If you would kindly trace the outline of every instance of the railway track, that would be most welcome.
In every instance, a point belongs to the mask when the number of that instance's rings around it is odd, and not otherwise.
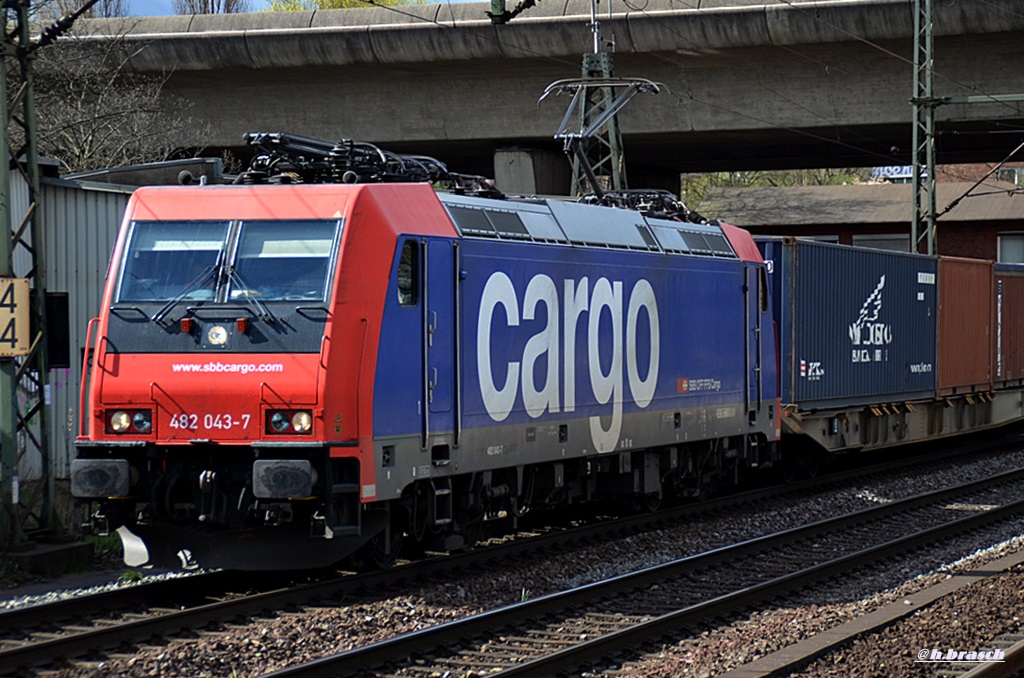
[[[363,674],[395,676],[489,675],[536,676],[578,672],[581,667],[604,662],[612,654],[672,635],[684,634],[708,619],[730,615],[746,607],[951,536],[1024,513],[1024,468],[1013,472],[922,495],[770,535],[585,586],[484,613],[267,674],[275,678],[307,678]]]
[[[0,613],[0,676],[20,667],[49,666],[63,658],[95,656],[103,650],[147,641],[156,636],[167,636],[303,605],[344,598],[358,592],[388,591],[413,579],[450,576],[452,572],[476,570],[574,544],[589,543],[674,524],[700,515],[734,510],[739,506],[752,506],[788,495],[799,495],[891,473],[905,473],[924,464],[935,467],[935,455],[926,460],[906,460],[843,472],[827,478],[810,479],[785,486],[751,491],[663,511],[537,535],[457,555],[410,563],[385,572],[339,576],[299,584],[277,577],[268,579],[265,573],[216,572],[136,586]],[[973,453],[961,450],[948,453],[949,457]]]

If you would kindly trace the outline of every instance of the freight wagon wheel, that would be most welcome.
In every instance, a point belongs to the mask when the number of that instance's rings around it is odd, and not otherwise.
[[[823,459],[822,455],[816,450],[808,448],[796,449],[783,455],[780,466],[780,475],[782,480],[787,483],[792,482],[797,476],[804,476],[812,479],[817,477],[821,470]]]
[[[639,498],[638,507],[642,510],[653,513],[658,511],[661,507],[663,498],[661,494],[651,492],[653,493],[648,493]]]
[[[805,468],[807,477],[812,479],[817,478],[821,470],[821,458],[819,454],[809,453],[807,463]]]

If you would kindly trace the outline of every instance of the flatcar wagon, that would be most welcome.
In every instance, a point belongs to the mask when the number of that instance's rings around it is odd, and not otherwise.
[[[784,438],[814,441],[809,449],[834,454],[900,445],[970,432],[1018,421],[1024,415],[1018,357],[1023,347],[1019,318],[1024,317],[1020,267],[1000,266],[994,274],[992,261],[930,256],[780,237],[757,239],[769,267],[780,353],[780,376]],[[792,452],[796,446],[787,443],[784,452]],[[797,454],[794,463],[807,462]]]

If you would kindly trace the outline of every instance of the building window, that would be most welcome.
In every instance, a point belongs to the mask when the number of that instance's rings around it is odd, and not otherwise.
[[[909,235],[903,234],[854,234],[852,238],[853,244],[857,246],[906,252],[910,252],[910,239]]]
[[[1001,263],[1024,263],[1024,234],[999,234],[998,239],[998,261]]]
[[[996,171],[995,177],[997,180],[1004,181],[1016,184],[1019,184],[1020,168],[1001,168]]]

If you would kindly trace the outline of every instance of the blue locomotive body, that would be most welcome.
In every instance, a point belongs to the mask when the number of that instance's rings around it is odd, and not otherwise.
[[[610,494],[659,498],[668,487],[696,495],[720,479],[732,481],[748,468],[770,464],[776,455],[778,403],[775,342],[765,268],[748,234],[735,228],[645,218],[636,212],[549,201],[514,202],[439,196],[459,233],[459,238],[403,236],[397,244],[391,271],[396,290],[385,299],[374,389],[374,441],[381,468],[375,489],[379,497],[401,497],[414,482],[428,482],[431,497],[464,483],[499,490],[521,506],[540,502],[535,477],[545,479],[546,499]],[[456,507],[441,507],[437,514],[457,513]]]

